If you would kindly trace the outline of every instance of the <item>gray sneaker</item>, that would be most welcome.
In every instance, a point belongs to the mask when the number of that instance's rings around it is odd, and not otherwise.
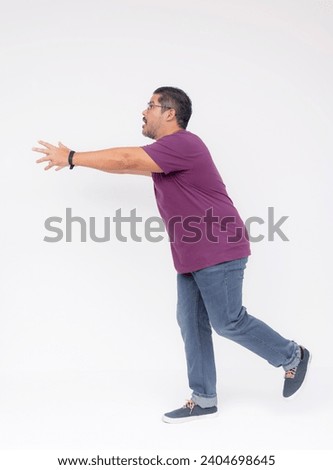
[[[207,418],[214,417],[218,415],[216,406],[211,407],[207,408],[202,408],[191,400],[187,400],[187,401],[183,407],[167,413],[163,414],[162,420],[167,423],[183,423],[189,421]]]
[[[288,398],[294,395],[300,388],[304,382],[308,369],[309,364],[311,360],[311,353],[307,349],[300,345],[301,351],[301,360],[297,366],[285,372],[285,376],[283,392],[283,397]]]

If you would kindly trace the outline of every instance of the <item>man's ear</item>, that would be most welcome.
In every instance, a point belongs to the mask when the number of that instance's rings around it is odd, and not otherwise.
[[[167,121],[170,121],[174,119],[176,115],[176,113],[175,109],[171,108],[166,111],[167,115],[166,118],[167,116]]]

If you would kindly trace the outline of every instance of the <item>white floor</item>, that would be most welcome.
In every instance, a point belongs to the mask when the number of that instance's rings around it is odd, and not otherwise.
[[[1,375],[0,400],[0,435],[1,449],[41,450],[46,449],[142,449],[157,450],[233,449],[237,450],[256,449],[314,449],[319,450],[332,449],[333,437],[333,401],[332,370],[324,370],[313,364],[305,389],[297,398],[288,401],[281,398],[282,376],[269,366],[259,373],[230,370],[223,371],[224,383],[219,385],[220,401],[220,416],[215,419],[176,425],[163,424],[160,414],[180,405],[186,397],[185,378],[178,372],[163,373],[155,371],[140,373],[111,372],[79,373],[14,373]]]

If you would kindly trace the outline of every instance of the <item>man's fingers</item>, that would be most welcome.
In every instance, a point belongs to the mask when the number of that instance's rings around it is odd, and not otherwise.
[[[43,157],[37,160],[36,159],[36,163],[40,163],[45,161],[49,161],[50,158],[47,156],[45,157]]]
[[[63,143],[59,141],[59,143],[58,144],[60,148],[64,148],[68,149],[68,147],[63,144]]]
[[[42,153],[47,154],[49,153],[47,149],[37,148],[39,147],[33,147],[32,149],[33,151]]]
[[[55,148],[56,147],[51,144],[47,142],[40,140],[39,139],[38,143],[48,148],[49,149]]]
[[[61,155],[65,152],[59,152],[59,149],[69,149],[59,141],[59,147],[54,146],[47,142],[40,140],[37,142],[46,148],[34,147],[32,149],[33,151],[44,154],[43,157],[36,160],[36,163],[41,163],[46,162],[49,164],[43,170],[48,170],[53,167],[56,167],[55,170],[58,171],[66,166],[67,166],[67,159],[63,164],[62,160],[64,160],[63,155]]]

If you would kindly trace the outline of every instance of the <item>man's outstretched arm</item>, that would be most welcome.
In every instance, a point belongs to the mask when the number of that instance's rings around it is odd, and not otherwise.
[[[159,173],[164,172],[145,151],[140,147],[120,147],[88,152],[75,152],[73,159],[73,165],[91,168],[112,173],[149,175],[153,172]],[[69,148],[60,143],[57,147],[41,140],[37,142],[45,148],[35,147],[32,150],[46,155],[35,162],[39,163],[46,162],[49,164],[45,167],[45,171],[55,166],[57,171],[69,165],[68,161],[68,157],[70,150]]]

